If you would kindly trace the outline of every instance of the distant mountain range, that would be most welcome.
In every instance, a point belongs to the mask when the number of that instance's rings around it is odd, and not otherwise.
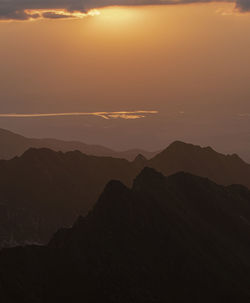
[[[149,161],[141,155],[137,156],[134,161],[109,157],[99,157],[82,154],[78,151],[64,152],[56,152],[49,149],[29,149],[22,156],[9,160],[0,160],[0,246],[11,246],[28,243],[46,243],[54,232],[61,226],[70,226],[79,215],[85,215],[93,206],[107,183],[112,179],[118,179],[129,187],[138,173],[146,166],[154,168],[166,175],[170,175],[180,171],[183,171],[208,178],[220,184],[226,185],[235,184],[242,184],[250,188],[250,166],[235,155],[227,156],[220,154],[209,148],[204,148],[176,141]]]
[[[7,303],[32,303],[39,302],[48,303],[61,302],[107,302],[123,303],[166,302],[177,303],[181,302],[208,303],[214,302],[241,303],[250,302],[249,280],[250,276],[250,246],[249,242],[250,226],[250,190],[240,185],[225,186],[218,185],[207,179],[182,172],[166,177],[150,168],[144,168],[134,181],[131,190],[119,181],[110,181],[91,212],[85,217],[80,217],[71,229],[59,229],[47,246],[29,246],[22,248],[3,249],[0,254],[0,301]]]
[[[0,129],[0,159],[5,159],[7,160],[23,154],[27,149],[32,148],[47,148],[51,149],[55,151],[60,151],[64,152],[78,150],[86,154],[97,156],[109,156],[118,158],[122,158],[132,160],[139,154],[143,155],[148,159],[153,157],[157,152],[151,152],[139,149],[133,149],[119,152],[100,145],[92,145],[81,142],[75,141],[66,141],[54,139],[45,139],[27,138],[23,136],[4,129]]]

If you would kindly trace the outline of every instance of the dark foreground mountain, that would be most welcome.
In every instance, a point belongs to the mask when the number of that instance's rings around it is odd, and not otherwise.
[[[250,301],[250,244],[249,240],[250,230],[250,191],[242,186],[220,186],[207,179],[180,172],[167,178],[150,168],[145,168],[135,180],[131,190],[118,181],[111,181],[106,187],[94,208],[85,218],[79,218],[72,228],[59,230],[47,246],[31,246],[22,248],[4,249],[0,254],[0,301],[6,303],[61,302],[110,302],[123,303],[164,302],[175,303],[184,302],[201,303],[222,302],[233,303]]]
[[[45,243],[60,226],[71,226],[77,216],[86,214],[92,207],[106,184],[112,179],[118,179],[129,187],[136,175],[146,166],[153,167],[167,176],[180,171],[184,171],[209,178],[217,183],[225,185],[240,184],[250,187],[250,166],[235,155],[228,156],[220,154],[209,148],[204,148],[180,142],[174,142],[165,150],[149,161],[139,154],[134,161],[130,162],[126,160],[117,158],[89,156],[77,151],[63,153],[45,149],[30,149],[21,156],[13,159],[0,161],[0,246],[4,246],[28,243]]]
[[[143,155],[147,158],[152,158],[156,153],[143,150],[139,149],[133,149],[125,151],[115,151],[109,148],[99,145],[92,145],[81,142],[75,141],[66,141],[55,139],[44,139],[28,138],[23,136],[4,129],[0,129],[0,159],[4,159],[7,160],[23,154],[27,149],[32,148],[47,148],[51,149],[55,151],[60,151],[64,152],[78,150],[85,154],[97,156],[108,156],[118,158],[122,158],[132,160],[139,154]]]

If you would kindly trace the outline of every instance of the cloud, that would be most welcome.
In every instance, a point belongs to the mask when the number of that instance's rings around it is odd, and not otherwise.
[[[59,19],[70,18],[71,16],[71,15],[63,13],[54,12],[50,11],[46,11],[48,12],[45,12],[41,14],[43,18],[50,19]]]
[[[223,2],[223,0],[147,0],[0,0],[0,20],[26,20],[42,18],[56,19],[67,18],[77,18],[86,16],[90,10],[102,7],[116,5],[126,6],[137,5],[171,5],[195,3]],[[245,12],[250,11],[250,0],[224,0],[227,2],[235,3],[235,7],[238,11]]]
[[[137,119],[144,118],[150,115],[157,114],[158,114],[158,111],[147,111],[143,110],[141,111],[129,111],[107,112],[80,112],[58,113],[36,113],[32,114],[28,113],[21,114],[15,113],[0,114],[0,118],[47,118],[52,117],[83,116],[89,116],[100,117],[107,120],[112,119],[127,119],[125,120],[133,119]]]
[[[236,0],[236,6],[239,10],[243,12],[250,11],[250,0]]]

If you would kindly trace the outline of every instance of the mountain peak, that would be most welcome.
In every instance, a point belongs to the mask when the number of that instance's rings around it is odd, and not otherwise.
[[[164,175],[157,171],[153,168],[149,167],[145,167],[140,173],[137,177],[137,179],[141,179],[139,178],[146,180],[148,179],[149,180],[155,179],[160,180],[164,179]]]
[[[164,151],[172,151],[176,152],[180,150],[197,150],[211,152],[215,152],[212,148],[208,146],[206,147],[202,147],[198,145],[190,144],[192,143],[187,143],[180,141],[175,141],[169,145],[163,152],[164,154]]]
[[[170,144],[169,144],[168,148],[173,147],[177,147],[191,145],[193,144],[186,143],[182,141],[178,140],[177,140],[175,141],[174,141]]]
[[[104,189],[104,192],[102,193],[108,194],[113,193],[122,192],[127,190],[127,188],[121,181],[117,180],[112,180],[108,182]]]
[[[61,152],[56,152],[48,148],[30,148],[26,150],[21,157],[27,158],[31,158],[43,156],[49,156],[58,154]]]
[[[139,154],[135,157],[134,162],[141,162],[139,163],[143,162],[146,162],[147,161],[146,157],[141,154]]]
[[[133,188],[141,188],[141,185],[149,185],[155,182],[160,182],[164,180],[166,180],[165,179],[164,175],[154,169],[149,167],[145,167],[135,179],[133,184]]]
[[[123,183],[117,180],[111,180],[105,187],[93,210],[95,212],[100,210],[101,209],[109,209],[118,204],[121,204],[121,202],[126,196],[130,191]]]
[[[183,159],[186,159],[186,161],[190,162],[190,160],[194,161],[198,161],[202,159],[203,163],[205,161],[219,159],[224,159],[228,158],[240,160],[242,161],[239,156],[232,155],[234,156],[230,155],[227,156],[214,150],[214,149],[209,146],[203,147],[189,143],[187,143],[180,141],[174,141],[174,142],[170,144],[167,148],[153,158],[152,160],[161,161],[166,161],[166,159],[171,162],[170,158],[174,161],[183,161]],[[158,166],[157,169],[159,169]]]

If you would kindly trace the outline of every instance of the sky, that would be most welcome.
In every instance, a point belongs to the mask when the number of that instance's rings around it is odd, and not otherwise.
[[[97,143],[119,150],[138,147],[150,150],[160,150],[176,139],[192,143],[211,146],[222,152],[229,153],[238,152],[241,156],[250,158],[250,62],[249,58],[250,44],[250,0],[244,0],[222,2],[174,0],[169,1],[105,0],[100,1],[84,0],[0,0],[0,127],[33,137],[52,137],[69,140],[79,140],[89,143]]]

